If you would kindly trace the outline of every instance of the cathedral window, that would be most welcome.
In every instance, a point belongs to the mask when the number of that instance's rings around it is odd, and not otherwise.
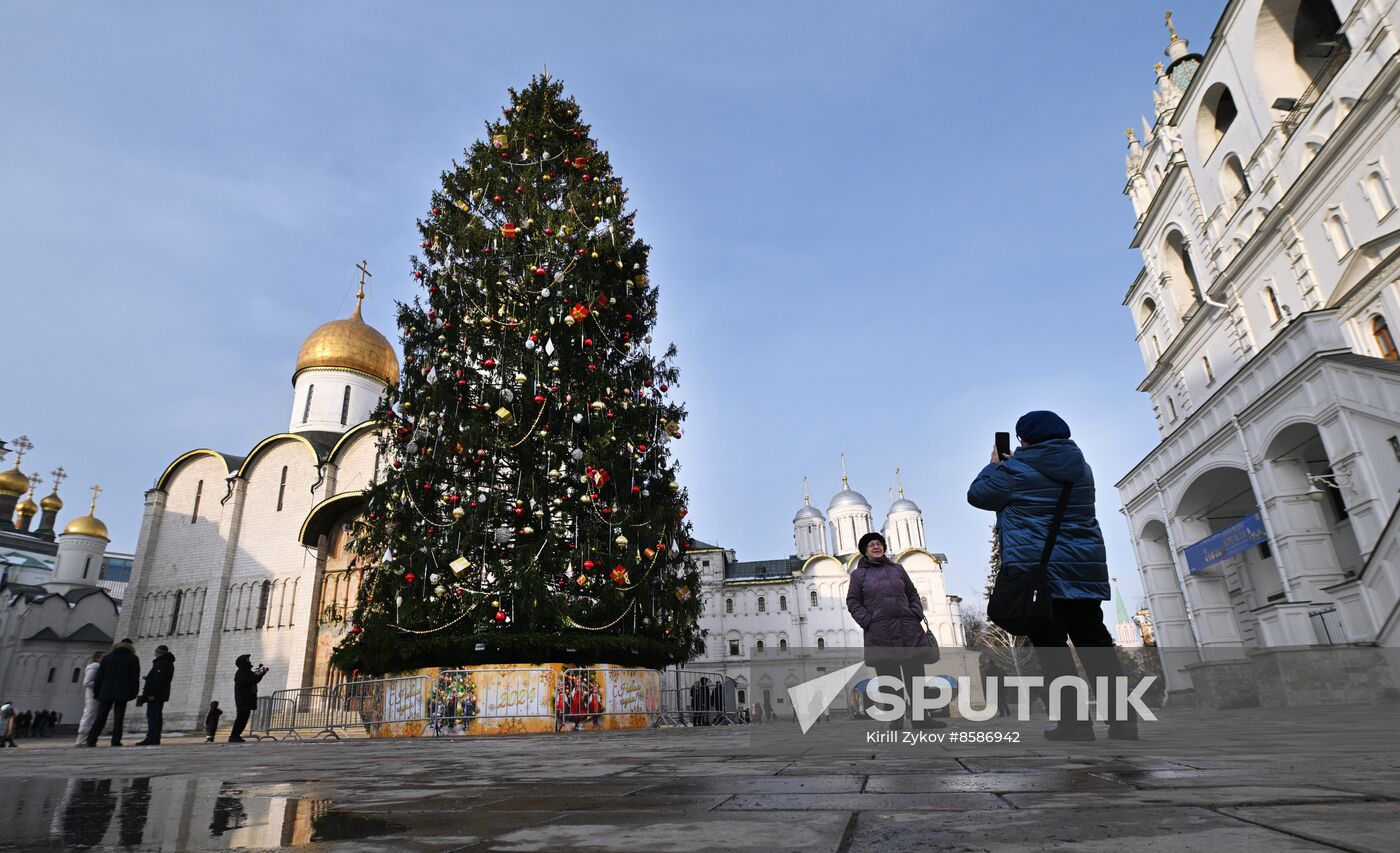
[[[1383,315],[1377,314],[1371,320],[1372,333],[1377,345],[1381,358],[1389,360],[1400,360],[1400,354],[1386,320]]]
[[[761,613],[766,611],[766,599],[762,596],[757,597],[757,611]]]
[[[779,641],[779,647],[780,651],[786,651],[788,647],[788,640],[782,637]]]
[[[308,422],[312,399],[314,392],[314,384],[309,385],[305,402],[302,421],[303,424]]]
[[[341,425],[346,425],[347,423],[350,404],[351,390],[351,386],[348,385],[344,388],[340,421]]]
[[[765,649],[765,644],[763,640],[758,640],[755,644],[755,649],[758,653],[762,653]]]
[[[92,561],[91,554],[86,559],[82,577],[84,580],[88,579]]]
[[[191,515],[191,524],[195,523],[198,517],[204,481],[200,479],[197,484],[193,507]]]
[[[1208,89],[1201,102],[1197,119],[1197,141],[1200,155],[1203,160],[1208,159],[1232,124],[1238,114],[1236,103],[1228,87],[1221,83],[1216,83]]]
[[[181,608],[183,601],[183,591],[176,591],[170,617],[167,634],[177,634]]]
[[[53,683],[56,673],[56,667],[52,667],[49,669],[47,681],[49,683]]]
[[[276,511],[281,512],[284,506],[284,499],[288,473],[288,466],[282,466],[276,506]]]
[[[265,627],[267,623],[268,610],[271,598],[272,586],[272,580],[266,580],[261,585],[256,614],[256,621],[254,627],[259,629]]]
[[[1178,418],[1176,406],[1173,397],[1168,397],[1167,401],[1169,413],[1169,422],[1175,422]]]
[[[732,614],[734,611],[734,604],[732,598],[727,598],[725,601],[725,612],[728,614]]]
[[[817,649],[825,649],[825,639],[820,637],[817,640]]]
[[[1263,297],[1268,310],[1271,324],[1280,322],[1282,316],[1282,311],[1275,292],[1272,287],[1265,287]]]
[[[809,592],[810,602],[813,607],[818,606],[818,594],[816,590],[812,590]]]
[[[1339,260],[1350,254],[1353,248],[1353,244],[1347,228],[1346,223],[1340,208],[1332,208],[1323,223],[1329,239],[1333,246]]]
[[[1154,334],[1151,338],[1155,358],[1160,358],[1162,354],[1159,338]]]
[[[1215,377],[1209,357],[1203,354],[1201,358],[1204,372],[1206,378],[1207,386],[1215,383]]]
[[[736,639],[732,639],[728,641],[729,653],[730,656],[740,656],[740,641]]]
[[[1378,221],[1384,219],[1396,206],[1387,178],[1378,166],[1371,171],[1362,182],[1363,191],[1372,206]]]
[[[780,611],[786,612],[788,609],[788,604],[787,597],[784,595],[780,596],[779,603],[779,607]]]
[[[75,667],[72,672],[70,683],[77,683],[81,675],[81,669]]]
[[[1174,230],[1167,236],[1164,255],[1170,286],[1176,302],[1179,314],[1184,315],[1201,300],[1201,290],[1187,242],[1181,232]]]

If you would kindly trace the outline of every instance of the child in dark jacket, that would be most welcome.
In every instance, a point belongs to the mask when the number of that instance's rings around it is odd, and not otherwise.
[[[206,742],[213,742],[218,726],[219,719],[223,712],[220,708],[217,701],[211,701],[210,708],[205,720],[205,728],[207,736]]]

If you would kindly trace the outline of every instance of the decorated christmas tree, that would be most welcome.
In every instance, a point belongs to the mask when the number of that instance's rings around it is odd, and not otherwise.
[[[651,347],[659,293],[647,275],[648,246],[635,236],[625,190],[560,83],[546,76],[533,79],[464,155],[467,161],[445,172],[426,219],[419,221],[422,254],[412,260],[412,273],[424,292],[399,308],[405,370],[376,415],[385,425],[379,450],[389,464],[372,487],[350,542],[362,582],[350,632],[333,659],[340,668],[372,674],[488,662],[605,662],[656,667],[686,659],[699,649],[698,576],[685,557],[690,527],[668,442],[680,438],[685,409],[669,396],[678,379],[673,345],[658,356]]]

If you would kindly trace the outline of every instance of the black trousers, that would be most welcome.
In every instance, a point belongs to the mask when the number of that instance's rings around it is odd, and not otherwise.
[[[235,719],[233,725],[230,736],[230,740],[236,740],[241,738],[252,712],[251,708],[238,707],[236,711]]]
[[[1049,686],[1056,677],[1077,675],[1077,668],[1067,642],[1072,642],[1093,688],[1096,677],[1115,679],[1124,673],[1114,645],[1114,640],[1104,623],[1102,609],[1098,600],[1067,600],[1057,599],[1053,601],[1054,625],[1030,634],[1028,638],[1036,650],[1047,689],[1047,706],[1050,697]],[[1100,714],[1107,720],[1112,713],[1116,697],[1116,681],[1110,680],[1108,695],[1096,697],[1100,700]],[[1079,720],[1078,711],[1072,709],[1069,714],[1061,713],[1066,719]]]
[[[163,727],[163,701],[147,701],[146,706],[147,730],[145,741],[152,744],[159,744]]]
[[[125,712],[127,704],[127,700],[117,701],[99,700],[97,715],[88,734],[87,742],[89,746],[95,746],[110,714],[113,719],[111,738],[111,744],[116,746],[121,744]]]

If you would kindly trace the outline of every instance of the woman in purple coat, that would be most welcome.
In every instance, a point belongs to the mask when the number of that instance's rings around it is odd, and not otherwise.
[[[863,630],[867,662],[880,675],[897,677],[905,687],[902,692],[906,698],[906,715],[913,710],[908,699],[913,676],[923,676],[926,653],[909,650],[932,648],[923,625],[925,616],[919,594],[903,566],[886,557],[886,541],[880,533],[870,532],[860,538],[858,545],[861,554],[857,566],[850,574],[846,603],[850,613]],[[890,722],[890,729],[902,730],[905,722],[902,718]],[[926,720],[924,726],[943,727],[942,721]]]

